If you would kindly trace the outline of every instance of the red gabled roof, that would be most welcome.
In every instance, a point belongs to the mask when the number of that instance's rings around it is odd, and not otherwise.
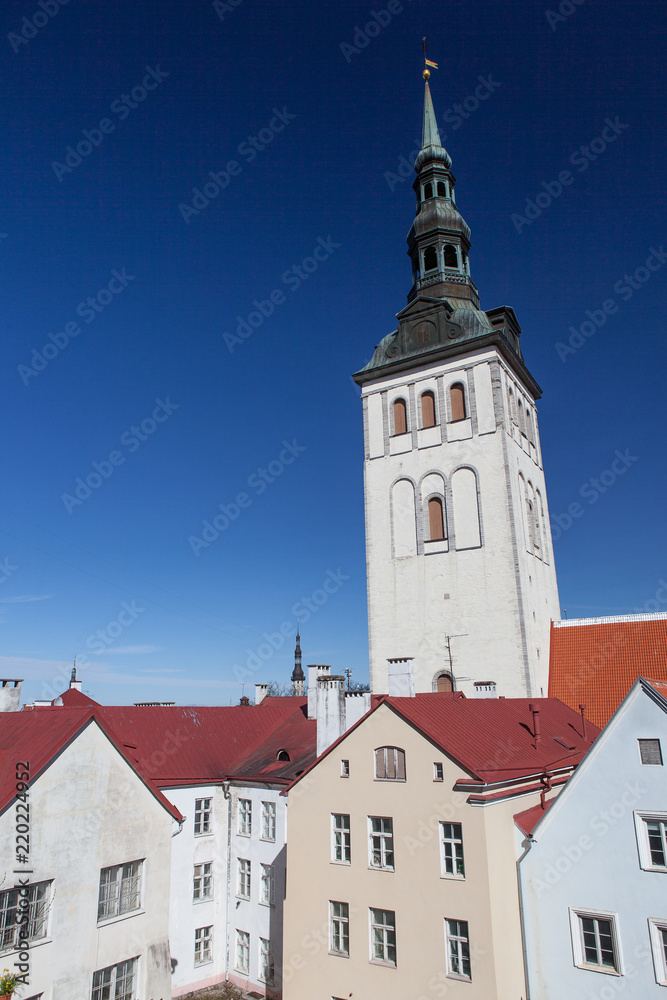
[[[100,704],[81,691],[75,688],[69,688],[51,702],[51,706],[61,705],[68,707],[90,707]]]
[[[34,781],[65,748],[92,722],[96,723],[121,755],[167,811],[178,821],[182,820],[181,814],[166,798],[161,791],[141,774],[123,746],[118,741],[114,733],[95,709],[85,708],[71,708],[65,711],[62,707],[50,708],[46,707],[34,712],[9,712],[0,714],[0,811],[4,810],[14,799],[16,794],[16,767],[18,762],[29,762],[30,782]]]
[[[667,682],[667,614],[610,617],[606,619],[578,619],[552,623],[550,651],[549,695],[560,699],[575,710],[585,703],[587,717],[600,727],[605,726],[639,676],[653,678],[658,682]]]

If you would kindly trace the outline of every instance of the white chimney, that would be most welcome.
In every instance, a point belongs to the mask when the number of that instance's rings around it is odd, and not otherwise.
[[[307,666],[308,686],[307,694],[308,698],[308,719],[315,719],[317,714],[317,678],[322,675],[329,676],[331,672],[331,665],[326,665],[310,664]]]
[[[267,695],[269,685],[265,683],[257,683],[254,685],[255,689],[255,706],[259,705],[264,699]]]
[[[21,689],[22,680],[4,679],[0,679],[0,712],[12,712],[20,710]]]
[[[317,744],[317,752],[318,756],[338,739],[346,731],[344,676],[326,674],[317,679],[316,696]]]
[[[389,696],[400,697],[415,697],[415,689],[413,667],[413,657],[407,657],[403,658],[392,658],[388,659],[388,692]]]

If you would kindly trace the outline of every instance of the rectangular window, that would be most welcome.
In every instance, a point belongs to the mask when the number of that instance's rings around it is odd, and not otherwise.
[[[387,780],[405,780],[405,752],[401,749],[393,747],[383,747],[375,750],[375,775],[376,779]]]
[[[349,814],[332,814],[332,853],[331,857],[332,861],[350,864],[351,859],[350,818]]]
[[[266,905],[272,905],[275,900],[275,869],[273,865],[261,864],[260,891],[260,902]]]
[[[649,919],[649,924],[651,943],[653,954],[654,966],[656,981],[659,985],[667,986],[667,921],[653,919]]]
[[[347,778],[350,774],[349,759],[341,759],[341,777]]]
[[[379,962],[396,966],[396,944],[395,921],[395,912],[386,910],[372,908],[370,912],[371,930],[371,961]]]
[[[18,889],[10,889],[0,893],[0,951],[13,951],[18,944],[19,928],[22,929],[22,940],[26,937],[26,924],[20,921],[23,915],[19,911],[19,896]],[[27,886],[28,914],[27,941],[35,941],[47,937],[48,914],[52,882],[46,881]]]
[[[469,941],[468,922],[451,919],[445,919],[448,976],[471,980],[470,948]]]
[[[444,779],[443,764],[440,762],[434,762],[433,767],[434,774],[433,775],[433,781],[443,781]]]
[[[644,765],[662,765],[663,761],[661,749],[661,744],[659,739],[638,739],[641,763]]]
[[[261,839],[266,841],[275,842],[276,838],[276,804],[272,802],[262,802],[262,830]]]
[[[259,941],[260,945],[259,966],[259,976],[260,980],[268,983],[272,983],[274,979],[274,958],[269,940],[260,937]]]
[[[194,827],[194,831],[195,835],[202,835],[211,833],[211,806],[212,802],[211,798],[201,798],[195,800]]]
[[[213,884],[212,863],[205,863],[194,865],[193,889],[193,901],[201,900],[213,898]]]
[[[242,898],[249,899],[251,894],[251,861],[247,859],[237,859],[238,863],[238,880],[237,895]]]
[[[142,861],[135,861],[127,864],[112,867],[101,870],[98,901],[98,921],[118,916],[139,909],[141,904],[140,894],[141,886]]]
[[[195,930],[194,961],[194,966],[205,964],[211,962],[213,958],[212,951],[212,944],[213,926],[206,926]]]
[[[349,903],[330,901],[330,953],[338,955],[349,956]]]
[[[640,867],[645,870],[667,872],[667,813],[663,812],[648,813],[643,811],[634,813],[640,860]]]
[[[441,876],[464,878],[465,874],[462,834],[462,824],[440,822],[441,856]]]
[[[570,909],[570,916],[574,957],[574,964],[579,967],[619,975],[621,971],[618,946],[615,914],[597,911],[582,911]]]
[[[369,837],[369,866],[376,868],[394,870],[394,855],[393,822],[392,818],[384,817],[368,817]]]
[[[93,974],[92,996],[91,1000],[129,1000],[135,1000],[138,959],[135,958],[105,969],[97,971]]]
[[[236,969],[241,972],[245,973],[249,973],[250,941],[250,936],[248,932],[244,932],[237,929],[236,934]]]
[[[252,828],[252,801],[248,799],[239,799],[238,824],[238,834],[245,836],[251,836]]]

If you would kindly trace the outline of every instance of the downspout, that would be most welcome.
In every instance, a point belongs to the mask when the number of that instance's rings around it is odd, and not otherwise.
[[[227,802],[228,813],[227,826],[227,839],[226,878],[227,882],[225,910],[225,937],[226,941],[225,956],[225,981],[229,981],[230,955],[230,908],[231,876],[231,832],[232,806],[230,788],[229,782],[222,781],[222,788],[224,797]]]
[[[526,928],[524,907],[523,886],[521,875],[520,865],[528,853],[534,841],[529,835],[523,843],[528,843],[523,853],[517,862],[517,877],[521,928],[523,960],[526,990],[526,1000],[530,1000],[531,996],[527,945],[525,929]]]

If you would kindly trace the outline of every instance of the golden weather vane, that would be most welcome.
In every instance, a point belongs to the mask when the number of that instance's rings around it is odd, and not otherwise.
[[[425,64],[425,68],[423,72],[423,78],[427,81],[430,77],[430,71],[427,67],[431,67],[438,70],[438,63],[431,61],[427,58],[427,41],[425,35],[422,40],[422,44],[424,55]]]

